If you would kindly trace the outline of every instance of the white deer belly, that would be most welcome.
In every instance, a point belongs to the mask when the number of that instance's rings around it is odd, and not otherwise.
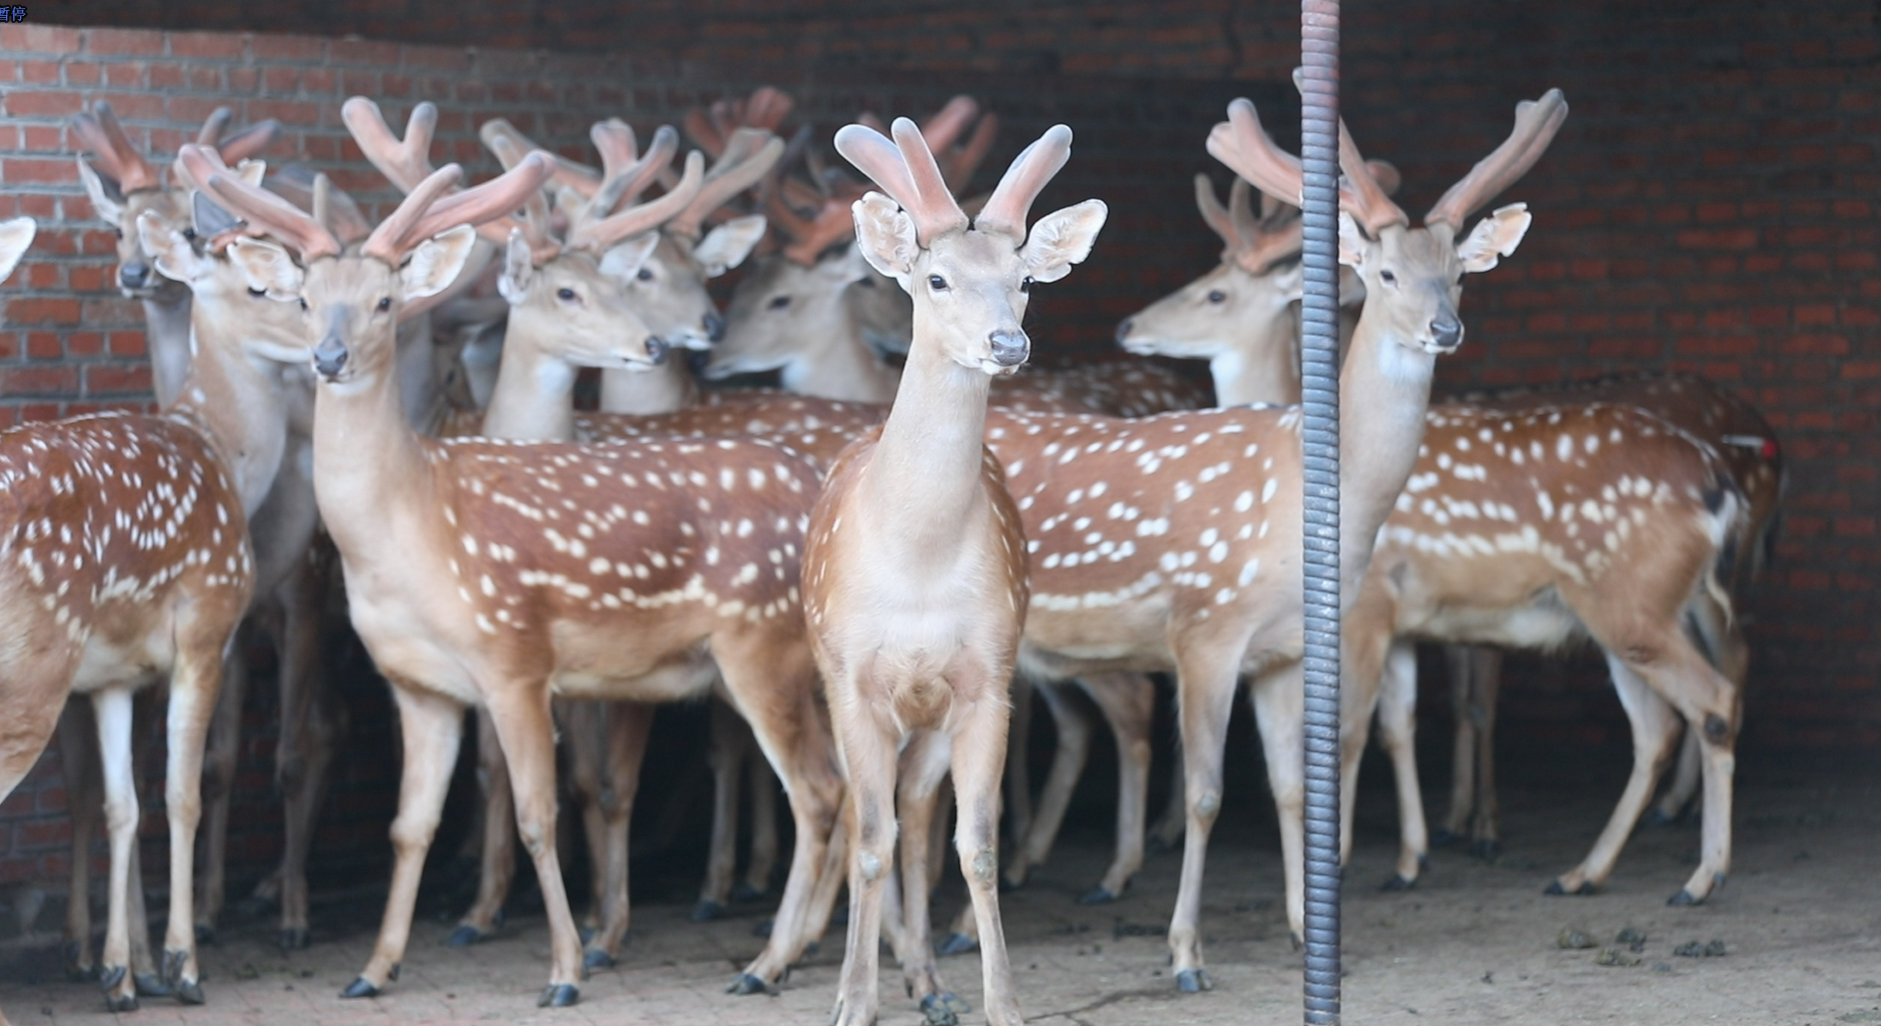
[[[95,632],[87,640],[71,687],[75,693],[86,694],[115,685],[145,685],[168,673],[174,665],[176,655],[172,630],[152,630],[127,644],[116,643]],[[168,628],[168,616],[163,626]]]

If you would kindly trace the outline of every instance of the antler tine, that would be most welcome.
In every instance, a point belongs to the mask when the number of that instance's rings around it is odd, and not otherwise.
[[[1236,176],[1231,186],[1229,210],[1230,221],[1243,248],[1250,247],[1262,237],[1263,227],[1253,212],[1251,200],[1253,189],[1246,180]]]
[[[705,110],[694,108],[686,113],[682,120],[682,125],[688,138],[697,148],[714,157],[723,152],[724,138],[714,121]]]
[[[937,112],[920,125],[921,134],[931,151],[938,153],[950,149],[979,113],[979,105],[972,97],[962,94],[952,98]]]
[[[1206,173],[1197,173],[1194,180],[1197,207],[1204,221],[1223,241],[1228,249],[1232,250],[1238,246],[1239,240],[1227,208],[1223,207],[1215,191],[1211,180]],[[1244,180],[1237,178],[1237,182]]]
[[[418,234],[424,216],[443,194],[456,186],[461,181],[462,171],[460,166],[452,162],[434,172],[408,192],[405,200],[375,228],[362,247],[360,252],[395,267],[401,263],[408,244],[436,233]],[[466,222],[468,218],[440,227],[438,231]]]
[[[325,226],[284,199],[243,180],[228,169],[214,150],[186,143],[180,155],[191,176],[222,205],[254,226],[264,229],[297,250],[305,262],[339,254],[342,249],[340,242]]]
[[[433,172],[428,155],[436,124],[437,108],[428,101],[419,103],[412,109],[403,141],[393,134],[377,103],[363,96],[354,96],[342,105],[342,120],[368,160],[399,189],[409,194]]]
[[[550,213],[546,190],[538,189],[526,198],[520,217],[512,217],[478,226],[478,230],[486,239],[491,237],[485,229],[495,226],[506,231],[503,244],[507,245],[510,237],[519,232],[528,244],[533,262],[538,266],[560,254],[561,244],[552,234]],[[507,171],[520,165],[527,157],[510,137],[501,133],[485,134],[485,142]],[[531,151],[543,153],[554,164],[555,158],[544,151]],[[552,169],[551,182],[555,173]]]
[[[129,140],[108,101],[97,101],[90,114],[80,113],[73,116],[73,126],[83,141],[118,184],[123,193],[155,188],[160,184],[156,172]]]
[[[745,126],[775,132],[794,108],[794,97],[772,86],[766,85],[755,89],[748,100],[743,121]]]
[[[1298,217],[1292,218],[1258,230],[1249,243],[1233,256],[1239,265],[1252,274],[1262,275],[1281,261],[1298,255],[1302,251],[1304,238],[1304,221]]]
[[[272,144],[279,134],[280,124],[278,120],[270,118],[256,123],[222,139],[216,147],[226,161],[235,163],[256,156]]]
[[[232,116],[232,110],[226,106],[219,106],[206,119],[199,131],[195,141],[200,145],[219,148],[218,144],[226,127]]]
[[[1425,216],[1425,223],[1442,222],[1460,228],[1463,220],[1525,174],[1546,150],[1568,113],[1564,94],[1558,89],[1551,89],[1538,100],[1517,103],[1515,127],[1508,139],[1447,191]]]
[[[625,209],[604,218],[595,219],[583,218],[571,228],[568,238],[569,247],[601,252],[623,239],[649,231],[675,217],[695,199],[703,182],[704,156],[695,149],[687,155],[684,173],[678,184],[657,199]],[[589,209],[601,209],[590,200]]]
[[[698,239],[705,217],[762,179],[778,162],[785,150],[785,142],[767,130],[741,128],[734,132],[721,159],[704,182],[695,197],[668,225],[669,230],[682,237]]]
[[[981,117],[968,141],[949,152],[946,173],[950,186],[957,192],[966,188],[975,173],[990,151],[996,139],[1000,123],[997,114],[987,113]]]
[[[1280,149],[1266,132],[1252,103],[1243,97],[1230,102],[1228,109],[1229,121],[1216,124],[1209,134],[1206,144],[1208,152],[1266,194],[1296,206],[1301,203],[1303,188],[1303,170],[1298,158]]]
[[[886,137],[889,131],[888,125],[882,121],[879,116],[870,111],[862,111],[857,116],[855,122]]]
[[[1390,199],[1357,148],[1346,125],[1340,118],[1339,155],[1342,174],[1341,203],[1374,237],[1385,227],[1409,225],[1408,215]]]
[[[1027,235],[1027,216],[1032,202],[1068,160],[1073,133],[1066,125],[1054,125],[1016,157],[979,213],[976,224],[981,231],[1004,233],[1022,241]]]
[[[372,228],[348,193],[328,183],[324,214],[316,211],[315,216],[344,245],[350,245],[364,239]],[[301,165],[289,165],[278,170],[270,180],[269,188],[302,209],[315,211],[316,188],[327,178]]]
[[[602,182],[583,207],[579,217],[585,220],[596,220],[607,217],[624,204],[629,202],[652,185],[678,148],[677,133],[669,126],[660,126],[644,155],[639,155],[633,129],[618,119],[610,119],[591,126],[591,138],[602,155],[604,170]]]
[[[462,224],[477,226],[491,222],[503,222],[507,214],[524,206],[530,196],[539,192],[552,173],[552,162],[546,154],[539,151],[530,154],[518,165],[495,178],[430,203],[404,240],[408,244],[429,238]]]
[[[568,186],[585,196],[590,195],[600,186],[602,174],[594,168],[551,153],[554,164],[553,182],[558,185]],[[499,138],[507,139],[517,159],[532,151],[549,152],[524,135],[505,119],[497,118],[484,123],[479,130],[480,139],[502,160],[501,152],[496,150],[495,140]]]

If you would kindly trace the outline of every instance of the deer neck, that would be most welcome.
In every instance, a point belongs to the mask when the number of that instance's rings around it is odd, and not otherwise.
[[[574,439],[573,393],[579,368],[562,359],[547,354],[537,338],[512,317],[492,395],[483,420],[482,434],[486,437],[530,441],[566,441]]]
[[[187,287],[166,285],[142,300],[146,321],[146,341],[152,364],[152,386],[158,406],[168,409],[180,396],[190,369],[193,296]]]
[[[293,402],[288,366],[249,353],[244,345],[238,316],[216,316],[211,304],[196,303],[196,323],[185,343],[193,354],[175,400],[164,409],[168,415],[198,427],[231,475],[247,514],[254,515],[274,483],[289,438],[289,412]]]
[[[400,538],[397,526],[417,519],[396,515],[402,510],[429,509],[434,505],[428,497],[432,467],[403,407],[393,360],[384,367],[341,384],[323,383],[316,386],[313,457],[315,491],[324,525],[350,564],[382,557],[390,565],[405,565],[411,560],[411,539]],[[390,347],[392,339],[378,343]]]
[[[1377,534],[1412,472],[1422,440],[1435,360],[1434,355],[1414,348],[1387,332],[1376,320],[1362,315],[1345,359],[1340,380],[1341,557],[1342,603],[1348,605],[1356,597],[1357,584],[1368,568]]]
[[[870,508],[881,511],[880,525],[900,549],[919,559],[931,556],[945,565],[947,556],[957,552],[962,530],[975,521],[974,510],[984,499],[981,483],[984,427],[991,380],[984,372],[960,366],[941,352],[938,345],[923,345],[922,314],[918,309],[914,342],[894,400],[871,459],[863,488],[868,491]]]
[[[784,366],[781,376],[782,386],[789,391],[835,400],[874,403],[899,402],[898,386],[903,379],[902,374],[882,361],[868,345],[860,324],[838,294],[830,299],[829,331],[814,332],[812,344]]]
[[[696,381],[681,356],[674,354],[664,363],[648,371],[609,369],[602,372],[599,410],[609,413],[648,415],[674,412],[696,404],[698,396]]]
[[[1219,406],[1235,406],[1262,403],[1278,405],[1296,404],[1300,401],[1301,388],[1296,350],[1299,328],[1299,304],[1295,302],[1277,312],[1265,326],[1251,333],[1247,344],[1234,347],[1211,358],[1208,362]]]

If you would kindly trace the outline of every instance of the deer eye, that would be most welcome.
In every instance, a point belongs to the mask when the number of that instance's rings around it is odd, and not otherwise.
[[[1219,304],[1225,302],[1226,294],[1220,290],[1211,290],[1207,295],[1207,301],[1212,304]]]
[[[298,299],[299,308],[303,311],[307,311],[309,308],[307,301],[303,298]]]
[[[936,291],[944,291],[949,289],[950,287],[946,279],[939,275],[929,275],[928,282],[931,290]]]
[[[1380,278],[1383,283],[1396,286],[1397,282],[1397,278],[1394,272],[1388,269],[1380,271]]]
[[[557,290],[557,297],[564,301],[573,301],[576,297],[576,293],[570,288],[563,287]]]
[[[636,274],[637,279],[643,281],[651,281],[654,277],[653,272],[649,268],[642,267]]]
[[[379,312],[386,312],[391,308],[392,302],[390,296],[380,298],[375,308]]]
[[[857,280],[855,283],[858,287],[875,288],[876,284],[873,278],[865,277]]]
[[[1025,276],[1022,280],[1019,287],[1021,292],[1028,294],[1035,280],[1030,276]]]
[[[247,291],[250,296],[259,298],[267,296],[266,290],[252,288],[248,288]]]
[[[117,238],[121,240],[125,237],[121,228],[114,228],[114,233]]]
[[[776,310],[782,309],[788,306],[792,298],[784,294],[771,299],[767,305],[769,309]]]

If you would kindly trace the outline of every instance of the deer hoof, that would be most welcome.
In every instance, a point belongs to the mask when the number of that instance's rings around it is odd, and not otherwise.
[[[977,949],[979,945],[976,939],[965,934],[957,932],[952,932],[936,948],[937,954],[944,956],[963,954]]]
[[[1177,986],[1182,993],[1196,993],[1212,990],[1212,982],[1204,969],[1181,970],[1176,975]]]
[[[379,995],[380,989],[363,976],[359,976],[339,994],[342,999],[351,999],[375,997]]]
[[[145,974],[133,974],[133,984],[136,991],[139,995],[149,997],[167,997],[172,996],[172,988],[165,982],[165,978],[156,974],[143,973]]]
[[[584,950],[583,963],[585,969],[610,968],[614,967],[616,963],[615,957],[602,948],[594,947],[589,947]]]
[[[114,989],[122,983],[128,971],[127,967],[123,966],[102,967],[98,977],[101,988],[108,992]]]
[[[1395,874],[1382,885],[1381,891],[1390,892],[1400,892],[1412,890],[1416,885],[1416,879]]]
[[[709,899],[702,899],[694,905],[689,917],[692,922],[707,922],[721,917],[725,911],[725,907],[719,902]]]
[[[735,903],[749,903],[761,901],[766,898],[768,891],[757,888],[748,883],[740,883],[734,889],[731,895],[731,900]]]
[[[1471,847],[1471,856],[1486,862],[1495,862],[1502,854],[1501,846],[1498,841],[1491,839],[1482,839],[1474,842]]]
[[[584,925],[578,929],[578,936],[580,940],[584,945],[592,941],[598,932],[598,927],[593,925]]]
[[[107,993],[106,998],[107,1011],[118,1013],[136,1011],[139,1006],[138,998],[135,994],[120,996]]]
[[[310,941],[308,928],[304,927],[281,928],[278,937],[278,944],[283,951],[291,951],[303,949],[309,946]]]
[[[1086,892],[1078,898],[1078,903],[1082,905],[1088,905],[1105,904],[1117,901],[1120,895],[1100,885]]]
[[[774,924],[774,920],[765,919],[760,921],[753,926],[751,934],[755,937],[764,938],[768,939],[771,935]],[[835,922],[834,916],[832,919],[832,925],[842,925]]]
[[[64,945],[64,956],[65,960],[64,973],[70,982],[83,982],[96,980],[100,974],[96,964],[90,963],[89,954],[80,942],[72,941]]]
[[[1667,905],[1673,907],[1681,907],[1694,906],[1701,903],[1702,899],[1695,896],[1687,889],[1682,889],[1668,900]]]
[[[538,1007],[567,1007],[575,1005],[579,999],[579,988],[572,984],[551,984],[544,988],[537,1002]]]
[[[1292,951],[1297,953],[1304,949],[1303,938],[1299,932],[1295,931],[1290,931],[1289,936],[1289,942]]]
[[[1430,840],[1431,847],[1447,847],[1465,840],[1461,834],[1445,829],[1441,829],[1432,834]]]
[[[732,985],[728,988],[727,993],[742,996],[769,993],[771,988],[764,980],[751,973],[742,973],[734,978]]]
[[[467,924],[461,924],[449,935],[444,944],[449,947],[465,947],[473,945],[486,939],[491,935],[474,926]]]
[[[174,994],[180,1002],[190,1005],[203,1005],[206,1000],[199,981],[178,979],[173,986]]]
[[[959,1011],[965,1011],[964,1003],[952,994],[930,994],[921,999],[920,1003],[926,1026],[959,1026]],[[954,1007],[957,1003],[962,1007],[958,1010]]]
[[[199,923],[194,926],[196,941],[199,946],[214,946],[217,942],[217,934],[214,926],[206,923]]]

